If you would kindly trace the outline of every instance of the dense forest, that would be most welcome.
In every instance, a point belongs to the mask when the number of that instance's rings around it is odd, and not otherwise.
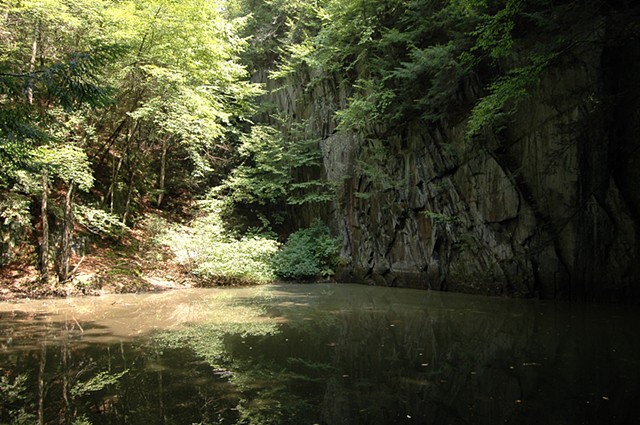
[[[39,276],[29,284],[45,287],[73,281],[82,260],[96,250],[129,248],[138,230],[137,251],[165,260],[163,246],[199,283],[220,284],[318,278],[489,294],[586,300],[638,299],[640,232],[640,138],[640,7],[631,1],[461,0],[6,0],[0,7],[0,264],[4,269],[32,267]]]

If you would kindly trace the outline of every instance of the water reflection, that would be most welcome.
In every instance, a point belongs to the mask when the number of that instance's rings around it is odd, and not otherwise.
[[[640,423],[640,410],[634,397],[640,393],[638,312],[624,307],[564,305],[407,290],[345,285],[284,285],[269,287],[221,290],[190,290],[167,294],[124,296],[5,305],[0,308],[0,423],[131,424],[394,424],[398,423],[433,424],[617,424]]]

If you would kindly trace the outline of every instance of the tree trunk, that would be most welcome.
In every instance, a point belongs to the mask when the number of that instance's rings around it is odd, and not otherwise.
[[[35,65],[37,57],[38,45],[38,41],[40,37],[40,21],[38,21],[35,26],[33,39],[32,43],[31,54],[29,62],[29,73],[33,73],[35,69]],[[30,77],[27,89],[27,99],[29,104],[33,104],[33,79]]]
[[[161,166],[160,171],[159,184],[159,188],[158,186],[159,191],[157,203],[157,206],[160,207],[164,196],[165,185],[166,167],[166,158],[168,146],[168,136],[162,140]]]
[[[45,373],[46,363],[46,342],[43,342],[41,346],[41,350],[39,367],[38,380],[38,425],[44,425],[44,407],[45,385],[44,377]]]
[[[164,400],[164,391],[163,372],[162,368],[159,368],[157,373],[158,379],[158,393],[160,418],[160,422],[162,425],[166,424],[166,418]],[[156,352],[156,361],[160,362],[159,354]]]
[[[68,360],[70,356],[70,352],[69,347],[67,342],[63,342],[61,348],[62,378],[62,395],[64,404],[61,408],[59,415],[59,424],[65,425],[69,423],[68,416],[70,411],[69,390],[69,373]],[[68,326],[68,322],[66,322],[67,332],[69,331]],[[68,332],[67,335],[68,338]]]
[[[129,180],[129,184],[127,196],[126,200],[123,214],[122,223],[125,226],[128,218],[129,212],[133,191],[134,185],[134,173],[135,172],[131,171]]]
[[[114,166],[112,174],[112,181],[106,196],[105,197],[105,201],[110,198],[110,212],[113,213],[115,209],[114,204],[114,198],[116,190],[117,181],[121,167],[123,164],[125,157],[129,158],[130,152],[130,145],[134,134],[138,128],[138,121],[136,120],[133,124],[129,126],[128,133],[126,139],[126,144],[123,152],[120,156],[117,166]],[[126,209],[125,214],[126,216]]]
[[[123,162],[123,154],[119,159],[117,165],[113,162],[112,178],[111,183],[105,196],[104,201],[106,202],[108,198],[110,202],[109,207],[109,212],[112,213],[114,212],[114,201],[115,189],[117,182],[118,175]],[[115,160],[115,155],[114,158]]]
[[[71,252],[71,242],[74,225],[73,210],[72,212],[74,189],[75,191],[75,184],[71,181],[66,195],[62,231],[62,235],[58,257],[58,278],[59,282],[63,282],[69,279]]]
[[[49,274],[48,276],[49,261],[48,263],[49,240],[48,211],[48,174],[46,168],[42,172],[42,184],[41,207],[42,233],[42,239],[40,249],[40,270],[41,280],[44,282],[48,282]]]

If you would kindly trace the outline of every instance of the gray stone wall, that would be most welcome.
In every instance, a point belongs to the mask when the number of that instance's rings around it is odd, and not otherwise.
[[[567,56],[567,60],[550,69],[519,107],[518,112],[502,131],[470,141],[465,139],[466,122],[429,124],[418,121],[407,123],[399,132],[372,128],[369,133],[380,136],[363,138],[358,132],[335,132],[334,112],[346,104],[350,88],[336,79],[326,78],[308,93],[301,86],[311,77],[302,75],[298,82],[290,81],[270,99],[294,119],[307,119],[321,141],[326,178],[338,187],[338,201],[324,212],[333,230],[343,238],[342,255],[347,263],[339,278],[346,281],[490,294],[552,298],[607,300],[628,297],[639,298],[640,254],[638,249],[640,182],[640,90],[634,80],[639,73],[637,46],[618,47],[612,58],[632,56],[626,64],[606,63],[607,51],[589,46]],[[473,97],[481,88],[467,81],[465,96]]]

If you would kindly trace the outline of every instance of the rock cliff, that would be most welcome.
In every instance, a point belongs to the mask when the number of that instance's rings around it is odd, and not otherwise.
[[[305,118],[321,141],[325,178],[337,186],[337,200],[326,215],[334,231],[343,237],[342,255],[348,262],[338,279],[373,284],[490,294],[552,298],[603,300],[640,298],[640,249],[640,188],[640,91],[635,77],[640,73],[640,47],[631,41],[613,46],[601,42],[575,47],[545,72],[504,128],[469,141],[465,136],[466,119],[431,124],[415,119],[395,129],[371,128],[367,138],[359,131],[336,131],[334,113],[345,106],[349,95],[348,85],[334,78],[326,78],[310,92],[301,89],[311,76],[298,76],[302,81],[287,81],[287,87],[271,99],[292,117]],[[477,99],[483,90],[481,82],[468,78],[459,90],[462,98]]]

